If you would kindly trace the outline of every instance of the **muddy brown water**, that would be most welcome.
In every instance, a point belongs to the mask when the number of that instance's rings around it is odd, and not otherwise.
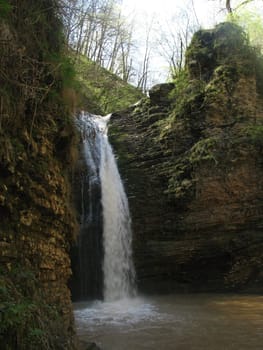
[[[198,294],[196,295],[168,295],[145,297],[140,297],[108,303],[96,302],[83,302],[74,304],[74,309],[77,331],[80,339],[94,342],[104,350],[142,350],[146,349],[161,350],[263,350],[263,296],[253,295],[218,295]]]

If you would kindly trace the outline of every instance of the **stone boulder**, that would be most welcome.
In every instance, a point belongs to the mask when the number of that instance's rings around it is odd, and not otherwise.
[[[174,83],[165,83],[163,84],[158,84],[154,86],[149,90],[149,94],[150,100],[152,105],[157,105],[166,106],[170,104],[170,102],[169,93],[174,89],[175,85]]]

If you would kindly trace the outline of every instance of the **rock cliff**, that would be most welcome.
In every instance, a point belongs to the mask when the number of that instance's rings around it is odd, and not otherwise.
[[[63,70],[67,64],[61,50],[61,24],[54,12],[54,1],[12,1],[6,3],[7,16],[0,19],[0,185],[0,261],[1,265],[0,282],[0,337],[1,349],[74,349],[73,319],[70,293],[67,284],[71,272],[70,268],[69,247],[73,237],[75,226],[74,212],[71,207],[71,197],[68,177],[72,156],[74,133],[69,108],[64,97],[65,87]]]
[[[261,268],[263,261],[262,215],[263,211],[262,165],[263,127],[263,91],[262,84],[263,64],[262,58],[248,43],[245,35],[238,26],[226,22],[211,30],[201,30],[195,34],[186,54],[186,71],[182,72],[173,84],[166,84],[154,87],[148,97],[129,109],[113,115],[109,131],[110,137],[119,161],[119,165],[127,190],[133,219],[134,241],[134,255],[139,287],[146,291],[171,290],[200,291],[239,290],[262,291],[263,277]]]

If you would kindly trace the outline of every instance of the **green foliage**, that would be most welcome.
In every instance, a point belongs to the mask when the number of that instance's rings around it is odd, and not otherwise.
[[[247,51],[248,47],[248,39],[247,34],[242,27],[237,24],[225,22],[225,23],[218,24],[215,28],[213,36],[214,36],[212,49],[213,49],[220,60],[219,63],[224,62],[227,60],[232,60],[233,58],[227,54],[242,55],[244,51],[243,50]]]
[[[168,187],[165,193],[172,195],[177,199],[189,197],[193,194],[195,182],[191,175],[193,168],[198,165],[202,162],[211,161],[217,165],[216,153],[216,149],[218,141],[216,137],[212,137],[210,138],[202,139],[194,144],[194,145],[189,151],[185,153],[183,157],[176,161],[176,163],[172,165],[171,175],[168,182]]]
[[[1,269],[0,274],[0,343],[4,345],[3,350],[11,350],[16,348],[22,350],[50,349],[63,349],[63,345],[60,345],[56,336],[59,332],[61,322],[60,317],[55,309],[51,306],[45,303],[45,297],[42,293],[35,273],[31,270],[25,269],[24,266],[18,265],[5,270]]]
[[[123,110],[139,100],[143,96],[140,90],[125,82],[112,73],[86,58],[82,56],[76,61],[76,69],[80,83],[79,93],[81,96],[81,102],[80,102],[82,109],[88,110],[89,112],[97,114],[105,114],[116,111]]]
[[[127,140],[127,138],[128,134],[120,132],[119,128],[118,127],[114,125],[110,125],[109,128],[109,136],[110,142],[113,147],[114,148],[118,149],[118,165],[121,167],[126,164],[128,160],[132,158],[132,154],[128,152],[130,150],[126,147],[125,140]]]
[[[10,13],[12,10],[12,6],[9,1],[10,0],[0,0],[0,19],[2,18],[6,18]]]
[[[170,93],[169,96],[173,108],[171,112],[166,118],[161,120],[157,122],[160,130],[159,137],[160,140],[165,139],[168,135],[172,135],[176,130],[181,120],[188,121],[190,124],[193,123],[201,110],[201,107],[203,102],[204,82],[201,80],[196,79],[190,80],[189,75],[187,70],[181,70],[177,76],[174,81],[175,87]]]
[[[250,52],[249,59],[246,66],[243,61],[243,70],[247,70],[250,75],[255,69],[256,73],[256,79],[258,93],[263,94],[263,59],[262,55],[263,51],[263,23],[262,16],[254,10],[246,10],[245,8],[241,7],[230,16],[229,16],[228,20],[233,23],[239,26],[243,29],[247,36],[249,40],[249,47]]]
[[[255,125],[242,130],[242,135],[235,132],[233,126],[246,120],[253,107],[249,101],[244,105],[236,103],[235,96],[242,96],[242,91],[236,91],[237,86],[242,90],[241,84],[250,83],[256,73],[257,92],[263,91],[263,61],[259,51],[249,46],[248,38],[243,28],[235,24],[229,23],[223,23],[213,30],[199,31],[194,37],[191,45],[188,50],[186,70],[180,72],[174,81],[175,87],[170,96],[173,106],[172,112],[154,125],[159,127],[159,132],[156,141],[161,143],[164,150],[172,159],[169,163],[168,185],[166,193],[179,200],[186,201],[194,195],[195,187],[195,168],[217,167],[221,169],[225,166],[226,153],[230,160],[233,146],[243,142],[247,145],[252,144],[259,147],[263,147],[263,125]],[[222,132],[212,128],[218,123],[222,128]],[[229,114],[225,115],[225,108]]]
[[[248,35],[249,39],[251,45],[261,51],[263,50],[263,23],[262,16],[254,11],[250,11],[246,9],[241,7],[230,16],[229,16],[228,20],[242,27]]]
[[[251,47],[250,48],[247,35],[243,28],[235,23],[226,22],[218,25],[213,29],[209,30],[201,30],[195,33],[191,44],[187,50],[186,55],[186,65],[190,75],[192,78],[196,78],[204,80],[208,82],[211,78],[216,67],[223,65],[239,65],[243,67],[247,65],[247,69],[250,73],[253,68],[253,55]]]
[[[189,156],[189,160],[191,164],[194,164],[199,163],[202,161],[211,161],[211,160],[216,164],[218,163],[217,162],[215,154],[217,143],[218,141],[216,137],[212,137],[210,138],[202,139],[199,141],[191,148]]]
[[[256,146],[258,146],[263,147],[263,125],[255,125],[247,128],[246,133],[247,138],[249,141],[251,143]]]
[[[189,84],[189,76],[187,70],[182,70],[178,72],[174,78],[173,82],[175,83],[175,87],[170,93],[169,97],[171,100],[172,101],[178,102],[178,100],[182,97],[184,97],[185,91],[187,88]]]
[[[73,123],[70,117],[70,111],[64,98],[64,90],[74,84],[74,71],[73,66],[63,51],[63,39],[61,23],[56,13],[58,2],[51,0],[40,1],[32,0],[14,0],[6,1],[0,0],[0,5],[9,3],[15,5],[7,19],[10,32],[10,40],[0,46],[0,92],[2,97],[0,103],[0,129],[1,139],[0,162],[1,172],[0,177],[1,189],[6,188],[5,196],[0,198],[9,204],[1,208],[1,215],[8,216],[1,223],[1,237],[4,232],[10,232],[10,239],[13,249],[17,249],[17,254],[24,254],[24,244],[22,240],[18,214],[26,204],[28,192],[24,191],[22,185],[18,190],[20,176],[24,175],[26,185],[30,183],[33,177],[44,172],[51,163],[48,146],[46,157],[41,157],[38,151],[41,144],[47,140],[56,147],[52,153],[52,164],[57,164],[62,158],[64,169],[66,169],[69,152],[69,146],[72,141]],[[0,271],[0,339],[1,349],[6,350],[67,349],[64,343],[71,334],[66,328],[61,309],[61,302],[47,304],[46,300],[52,299],[46,293],[39,281],[39,270],[34,270],[29,264],[33,264],[38,268],[39,262],[37,258],[33,259],[30,250],[19,265],[13,266],[13,258],[7,256],[7,269]],[[11,196],[11,190],[7,191],[11,182],[16,197]],[[36,233],[29,227],[26,235],[29,237]],[[47,228],[43,222],[39,232]],[[23,192],[23,200],[20,201],[20,191]],[[62,154],[60,159],[57,150]],[[19,176],[10,176],[15,173]]]
[[[67,55],[63,53],[57,52],[58,53],[53,53],[46,58],[56,67],[55,73],[57,73],[57,80],[61,82],[61,87],[65,88],[69,88],[73,87],[76,82],[76,73],[73,61],[70,56]]]
[[[177,164],[173,165],[172,169],[172,173],[169,179],[168,183],[168,187],[165,193],[173,196],[177,199],[186,198],[186,196],[191,196],[193,192],[194,188],[194,181],[191,177],[190,173],[191,165],[187,159],[183,159],[185,160],[179,160]]]

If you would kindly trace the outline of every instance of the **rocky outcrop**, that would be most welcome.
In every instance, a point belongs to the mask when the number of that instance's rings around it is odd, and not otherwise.
[[[160,87],[154,88],[147,99],[125,111],[113,115],[109,132],[117,156],[128,194],[133,219],[134,241],[134,255],[139,286],[142,290],[153,291],[164,290],[209,291],[230,290],[263,291],[263,277],[261,269],[263,261],[262,217],[263,209],[262,164],[263,114],[262,59],[248,44],[240,28],[228,23],[217,26],[214,30],[202,30],[195,34],[186,55],[186,71],[182,72],[175,83],[175,87],[166,99],[157,96]]]
[[[175,85],[174,83],[166,83],[162,84],[158,84],[152,87],[149,91],[149,95],[151,102],[152,105],[165,106],[169,106],[170,104],[170,100],[169,96],[170,92],[174,89]]]

